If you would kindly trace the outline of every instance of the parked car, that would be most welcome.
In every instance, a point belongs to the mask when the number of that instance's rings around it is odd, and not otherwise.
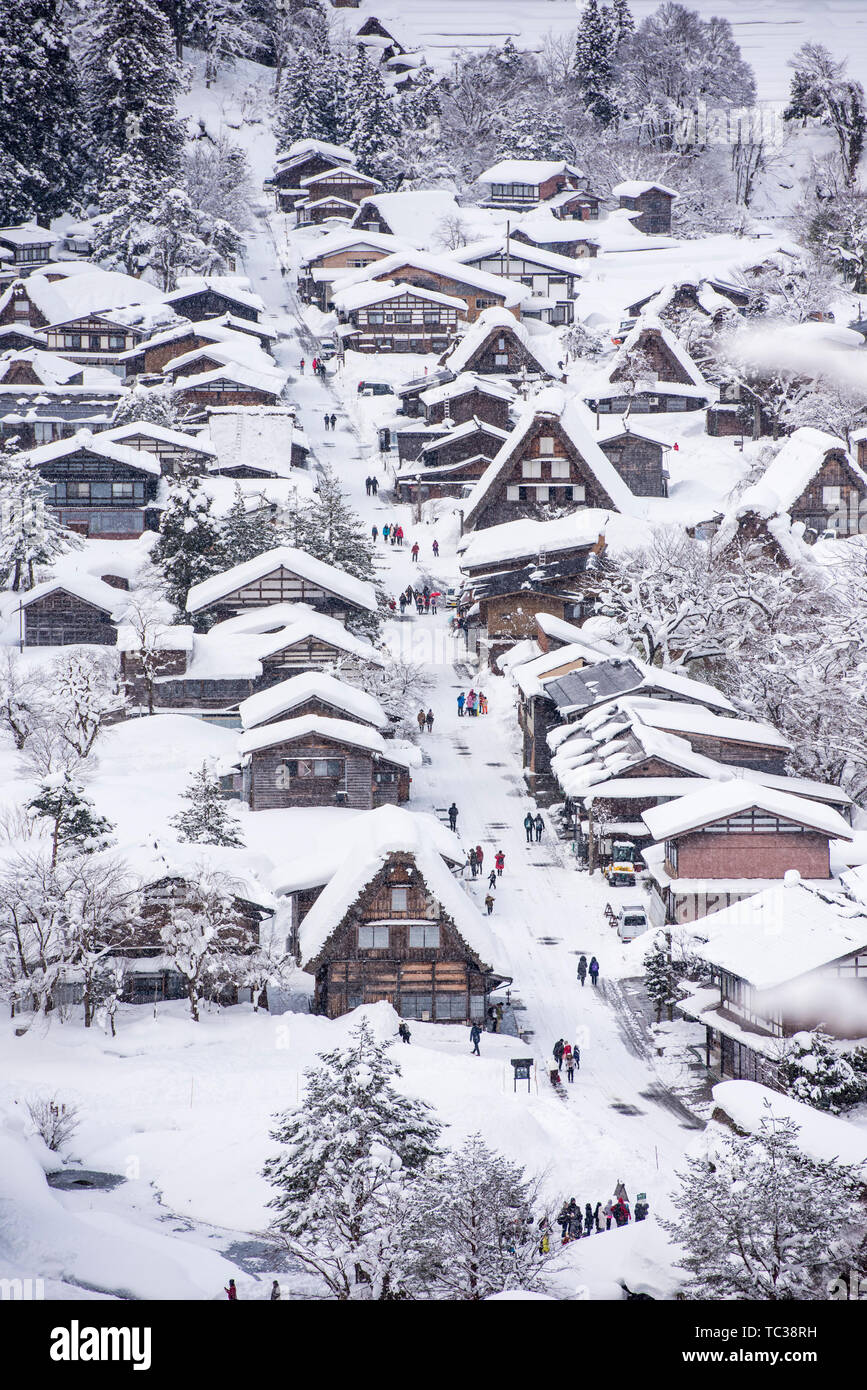
[[[617,933],[622,941],[629,942],[649,929],[650,923],[644,905],[640,904],[627,904],[620,907],[617,919]]]
[[[369,381],[360,381],[358,385],[358,394],[368,396],[391,395],[395,394],[392,386],[385,382]]]
[[[333,335],[327,335],[319,340],[319,351],[318,356],[324,360],[329,360],[335,356],[337,349],[336,341]]]

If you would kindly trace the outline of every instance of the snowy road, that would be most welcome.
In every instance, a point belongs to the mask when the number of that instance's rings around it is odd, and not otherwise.
[[[630,1192],[650,1188],[658,1198],[681,1159],[689,1131],[699,1125],[653,1070],[652,1049],[638,1037],[618,981],[606,990],[605,967],[614,942],[602,910],[612,894],[602,882],[577,871],[548,827],[540,844],[527,845],[522,820],[531,803],[522,778],[517,727],[510,689],[502,677],[488,681],[489,715],[457,719],[456,695],[479,681],[448,632],[448,614],[409,616],[392,624],[388,637],[398,651],[424,663],[433,683],[424,698],[436,714],[433,732],[420,740],[426,760],[414,776],[411,807],[441,815],[454,798],[459,808],[458,834],[465,846],[482,845],[486,873],[468,887],[482,911],[488,874],[498,848],[506,853],[506,872],[497,887],[491,925],[500,947],[494,968],[513,978],[521,1023],[538,1064],[540,1093],[554,1094],[547,1079],[551,1048],[558,1037],[581,1042],[581,1067],[572,1086],[564,1085],[561,1110],[552,1135],[551,1178],[564,1190],[571,1185],[606,1196],[621,1177]],[[264,219],[250,245],[247,270],[274,315],[292,334],[280,347],[281,362],[292,372],[291,390],[316,459],[334,467],[359,513],[372,525],[397,518],[407,534],[404,548],[380,547],[381,579],[393,594],[424,577],[444,586],[456,572],[456,558],[440,531],[441,559],[432,559],[432,528],[413,525],[411,508],[365,495],[364,477],[381,466],[362,443],[346,409],[338,406],[340,379],[327,383],[310,375],[311,339],[276,263],[275,240]],[[581,952],[600,959],[603,980],[598,991],[576,980],[576,962]],[[325,410],[338,413],[337,431],[324,430]],[[409,550],[415,537],[421,545],[420,563],[414,565]],[[464,1030],[454,1029],[454,1048],[465,1048]],[[307,358],[307,373],[299,374],[300,357]],[[451,1052],[451,1035],[438,1044]]]

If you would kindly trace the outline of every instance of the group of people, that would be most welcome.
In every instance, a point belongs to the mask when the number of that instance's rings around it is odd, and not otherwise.
[[[476,692],[472,687],[466,695],[462,691],[457,697],[457,707],[458,717],[462,717],[466,714],[469,717],[488,714],[488,700],[483,691]]]
[[[426,727],[429,734],[432,732],[434,721],[434,714],[430,708],[426,713],[423,708],[418,711],[417,717],[417,721],[420,733],[423,733]]]
[[[366,492],[368,496],[376,496],[378,492],[378,480],[374,475],[369,475],[365,480]],[[377,534],[377,528],[373,526],[372,531],[374,541],[376,540]]]
[[[337,417],[335,413],[328,414],[327,411],[324,416],[324,426],[326,431],[330,430],[333,431],[336,429]]]
[[[544,822],[540,812],[534,817],[532,812],[528,811],[524,819],[523,824],[526,836],[526,841],[528,844],[533,843],[535,835],[535,842],[540,842],[544,828]]]
[[[596,956],[592,956],[588,967],[586,955],[582,953],[579,959],[577,970],[577,975],[582,987],[584,987],[586,978],[589,972],[593,987],[597,987],[600,967]]]
[[[326,372],[325,363],[320,357],[314,357],[311,364],[314,375],[324,376]],[[300,374],[303,374],[305,370],[305,359],[302,357],[299,362],[299,366]]]
[[[553,1084],[559,1084],[561,1071],[566,1070],[567,1079],[571,1084],[574,1080],[574,1072],[580,1068],[580,1049],[577,1043],[573,1045],[561,1038],[554,1044],[553,1051],[556,1065],[552,1072],[551,1077]]]
[[[585,1204],[582,1215],[581,1206],[573,1197],[564,1202],[556,1219],[561,1231],[561,1243],[565,1245],[571,1241],[610,1229],[613,1220],[618,1228],[627,1225],[632,1218],[627,1192],[623,1182],[618,1182],[614,1195],[604,1205],[599,1201],[594,1206],[589,1202]],[[638,1221],[644,1220],[650,1208],[645,1199],[636,1203],[634,1219]]]
[[[385,523],[382,528],[381,532],[383,543],[387,544],[390,542],[392,546],[397,546],[402,547],[404,538],[404,532],[402,526],[398,523]],[[371,534],[374,541],[375,542],[379,533],[375,524],[371,529]]]
[[[398,605],[402,616],[405,612],[406,608],[414,603],[418,615],[429,613],[436,614],[437,610],[437,601],[441,595],[441,591],[431,589],[426,585],[421,589],[414,589],[412,585],[408,586],[398,597],[396,601],[392,598],[388,603],[390,611],[395,612]]]
[[[416,539],[412,545],[410,553],[413,562],[418,563],[420,551],[420,544]],[[439,546],[436,537],[432,543],[432,553],[436,559],[439,555]]]

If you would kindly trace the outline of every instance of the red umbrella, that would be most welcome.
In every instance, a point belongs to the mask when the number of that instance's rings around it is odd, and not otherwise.
[[[441,591],[430,591],[430,598],[437,598],[441,596]]]

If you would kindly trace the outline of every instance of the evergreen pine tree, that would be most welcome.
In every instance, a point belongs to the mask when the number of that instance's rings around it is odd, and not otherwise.
[[[310,49],[302,48],[295,52],[284,66],[279,91],[275,129],[279,149],[285,149],[298,140],[310,138],[333,141],[336,137],[331,84],[327,69],[334,60],[330,54],[322,55]]]
[[[203,492],[200,479],[191,474],[183,474],[170,481],[168,502],[161,518],[159,538],[152,552],[153,561],[165,581],[167,596],[180,612],[184,612],[189,588],[221,570],[219,526],[212,514],[210,498]]]
[[[670,945],[663,940],[658,939],[644,958],[645,972],[645,989],[656,1011],[656,1023],[661,1021],[663,1011],[667,1011],[670,1020],[672,1016],[672,1010],[679,997],[676,986],[676,977],[671,958]]]
[[[159,425],[168,429],[175,429],[179,427],[178,410],[171,394],[166,388],[158,386],[149,387],[139,383],[119,399],[112,416],[112,426],[141,421]]]
[[[678,1218],[659,1222],[686,1254],[679,1262],[689,1276],[683,1292],[688,1299],[802,1301],[827,1299],[830,1285],[841,1270],[857,1268],[857,1247],[864,1241],[864,1217],[860,1196],[864,1177],[837,1162],[813,1160],[798,1145],[799,1126],[792,1120],[777,1118],[766,1101],[767,1111],[756,1132],[746,1135],[714,1130],[712,1148],[700,1157],[689,1158],[674,1200]]]
[[[629,8],[628,0],[613,0],[611,8],[611,23],[617,50],[635,30],[634,18]]]
[[[107,171],[118,156],[126,152],[154,180],[173,177],[179,170],[184,134],[175,108],[180,82],[172,32],[164,11],[151,0],[99,0],[88,34],[84,63],[87,105],[95,158],[102,171]]]
[[[236,482],[233,503],[222,520],[220,530],[220,545],[224,563],[227,567],[251,559],[276,546],[278,541],[274,523],[269,515],[261,510],[249,511],[240,485]]]
[[[272,1134],[282,1150],[267,1161],[263,1173],[276,1191],[268,1204],[275,1213],[272,1225],[294,1257],[319,1276],[336,1299],[400,1297],[407,1289],[417,1262],[416,1239],[411,1233],[416,1182],[434,1153],[440,1127],[423,1102],[400,1093],[394,1083],[401,1073],[382,1042],[378,1042],[366,1017],[351,1031],[349,1044],[320,1056],[320,1065],[306,1072],[306,1090],[302,1105],[279,1116]]]
[[[27,809],[52,824],[52,865],[56,864],[59,854],[66,848],[85,854],[106,848],[112,843],[111,834],[113,827],[107,819],[95,813],[92,802],[86,797],[80,784],[75,783],[68,772],[61,776],[44,782],[40,787],[38,795],[28,803]]]
[[[354,152],[357,165],[363,171],[376,177],[390,172],[395,146],[400,139],[402,131],[399,105],[387,88],[378,65],[371,63],[362,51],[356,58],[352,72],[350,105],[342,112],[343,140]]]
[[[296,494],[283,515],[281,542],[302,549],[312,556],[335,566],[351,576],[373,584],[381,601],[384,596],[376,578],[375,551],[372,542],[360,517],[350,506],[333,471],[325,468],[314,498],[300,500]],[[375,637],[379,630],[379,618],[354,612],[346,625],[361,635]]]
[[[867,1098],[867,1081],[857,1073],[847,1058],[836,1052],[828,1035],[818,1030],[796,1034],[789,1042],[782,1071],[787,1093],[800,1101],[817,1109],[837,1114]]]
[[[37,216],[46,226],[49,219],[66,210],[81,187],[87,168],[87,143],[78,85],[68,46],[58,15],[59,0],[6,0],[0,7],[0,226]]]
[[[234,817],[230,815],[226,802],[222,795],[218,779],[203,761],[201,768],[193,774],[187,789],[182,794],[182,800],[188,803],[188,807],[168,822],[178,830],[178,838],[183,842],[200,843],[228,847],[239,847],[243,845]]]
[[[421,1215],[422,1241],[426,1256],[425,1265],[426,1293],[435,1297],[477,1301],[508,1289],[539,1290],[544,1287],[544,1270],[552,1256],[543,1248],[534,1207],[535,1194],[522,1168],[490,1149],[476,1133],[458,1151],[428,1165],[416,1204]]]
[[[0,584],[17,592],[32,588],[36,582],[36,567],[49,564],[64,551],[82,546],[81,539],[61,525],[55,512],[46,502],[47,485],[23,454],[17,453],[12,447],[0,451]]]
[[[603,125],[611,124],[617,119],[618,109],[613,95],[616,40],[611,15],[606,7],[600,8],[597,0],[587,0],[576,35],[574,58],[574,68],[580,98],[586,111]]]

